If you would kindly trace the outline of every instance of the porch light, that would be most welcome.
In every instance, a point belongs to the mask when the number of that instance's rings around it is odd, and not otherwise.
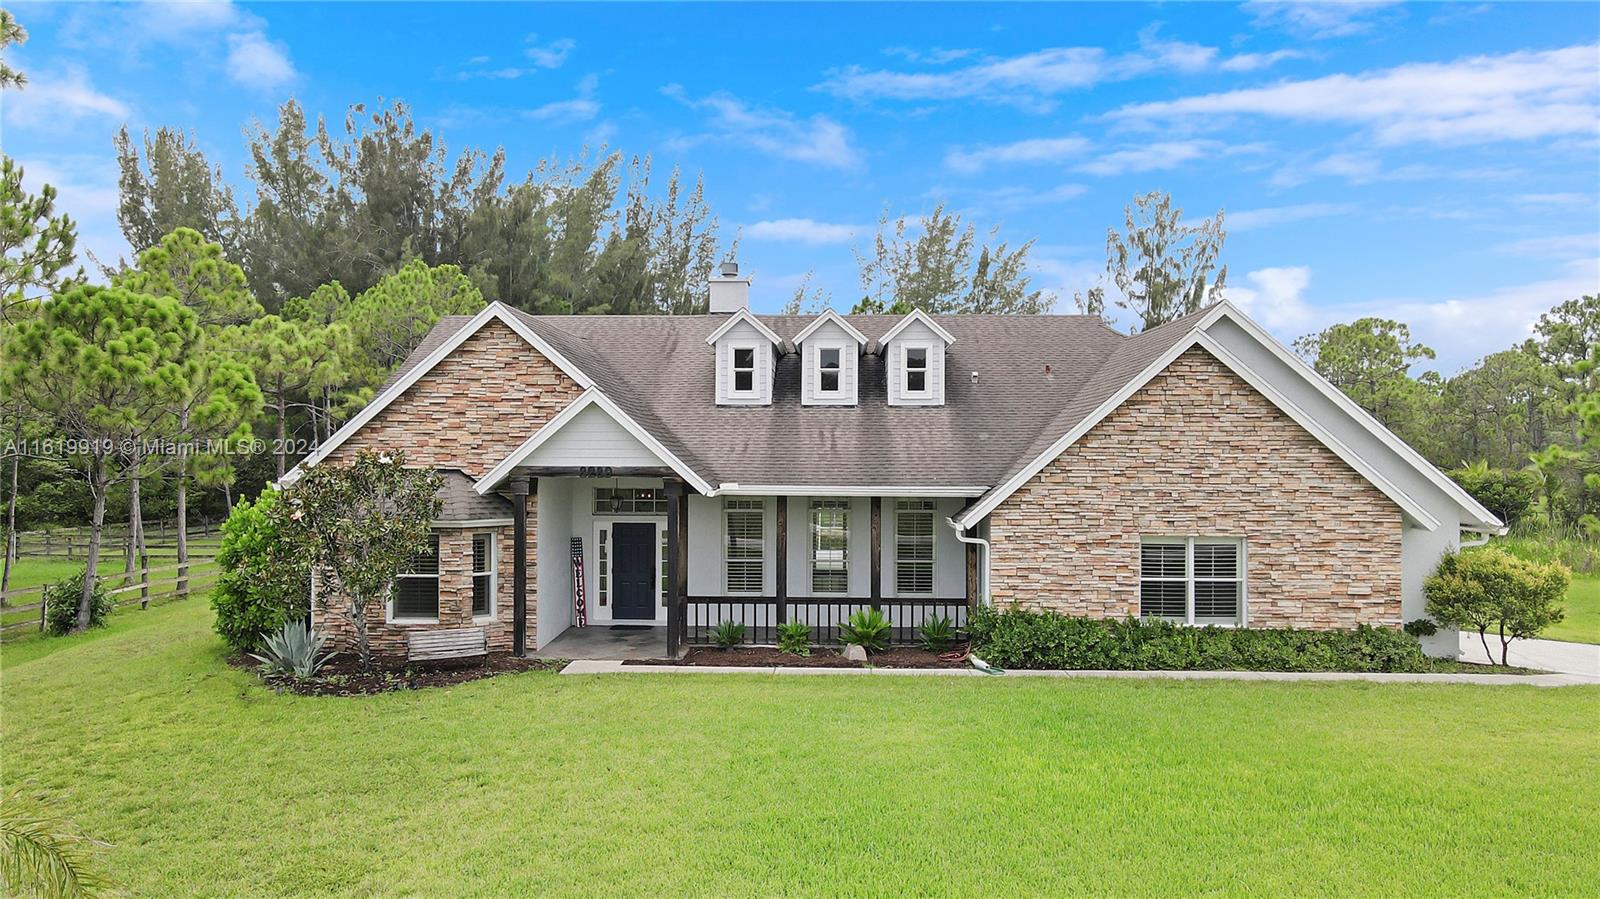
[[[613,488],[611,492],[611,510],[614,514],[622,511],[623,505],[623,501],[618,484],[618,480],[614,479]]]

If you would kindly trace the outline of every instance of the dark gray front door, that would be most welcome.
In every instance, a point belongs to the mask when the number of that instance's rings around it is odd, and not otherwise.
[[[612,569],[614,606],[612,615],[616,619],[654,620],[656,616],[656,595],[655,562],[656,526],[652,523],[635,523],[619,522],[612,525],[611,536],[613,547]]]

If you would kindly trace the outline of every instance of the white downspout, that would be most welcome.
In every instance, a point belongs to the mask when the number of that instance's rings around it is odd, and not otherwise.
[[[946,517],[946,522],[952,529],[960,542],[981,547],[982,561],[980,567],[979,590],[979,600],[987,605],[989,599],[989,556],[990,544],[986,539],[966,536],[963,528],[958,525],[953,518]]]

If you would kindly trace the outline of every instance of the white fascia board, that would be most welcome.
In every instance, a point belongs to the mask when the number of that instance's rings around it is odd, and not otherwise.
[[[775,345],[782,345],[782,338],[761,322],[746,308],[742,308],[733,314],[706,339],[706,344],[713,345],[724,335],[742,321],[749,323],[760,333]]]
[[[503,519],[438,520],[432,521],[431,526],[436,529],[468,529],[485,528],[508,527],[514,525],[514,520],[510,518]]]
[[[887,344],[912,323],[919,321],[940,337],[947,346],[955,343],[955,338],[947,330],[943,328],[921,309],[914,309],[884,335],[880,339],[880,344]]]
[[[1215,320],[1216,312],[1201,321],[1192,331],[1010,479],[957,517],[957,521],[963,528],[972,527],[1107,416],[1185,352],[1198,344],[1262,394],[1393,501],[1420,526],[1430,531],[1439,528],[1440,522],[1419,504],[1341,442],[1263,378],[1248,368],[1229,351],[1203,331],[1205,324]]]
[[[827,309],[792,339],[797,346],[804,341],[818,329],[828,322],[833,322],[843,329],[860,347],[868,344],[868,338],[835,311],[835,310]]]
[[[1218,318],[1227,317],[1310,383],[1316,389],[1353,418],[1376,438],[1448,495],[1482,527],[1493,530],[1506,527],[1502,521],[1412,447],[1319,374],[1307,363],[1274,338],[1259,325],[1225,299],[1200,327],[1207,327]]]
[[[535,332],[522,322],[502,303],[495,301],[476,314],[469,322],[365,407],[326,441],[277,481],[279,487],[292,486],[304,470],[323,460],[469,339],[491,321],[499,321],[510,328],[581,387],[592,388],[592,380]]]
[[[703,494],[712,491],[711,485],[692,470],[597,388],[592,387],[554,417],[474,484],[475,491],[480,495],[488,494],[519,465],[588,407],[596,405],[659,459]]]
[[[985,486],[906,486],[902,485],[884,486],[837,485],[748,485],[725,482],[713,491],[710,496],[868,496],[903,497],[952,497],[971,498],[983,495],[989,488]]]

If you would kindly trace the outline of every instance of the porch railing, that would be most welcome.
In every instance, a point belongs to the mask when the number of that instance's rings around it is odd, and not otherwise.
[[[805,622],[811,629],[814,644],[839,643],[839,628],[858,610],[878,608],[891,624],[891,643],[912,645],[920,640],[919,627],[927,620],[947,616],[955,627],[964,628],[967,623],[968,604],[965,598],[899,597],[876,600],[844,597],[790,597],[781,605],[775,597],[691,597],[685,599],[686,642],[690,645],[709,645],[712,641],[712,631],[723,621],[734,621],[745,625],[744,643],[771,646],[777,642],[777,626],[784,620]]]

